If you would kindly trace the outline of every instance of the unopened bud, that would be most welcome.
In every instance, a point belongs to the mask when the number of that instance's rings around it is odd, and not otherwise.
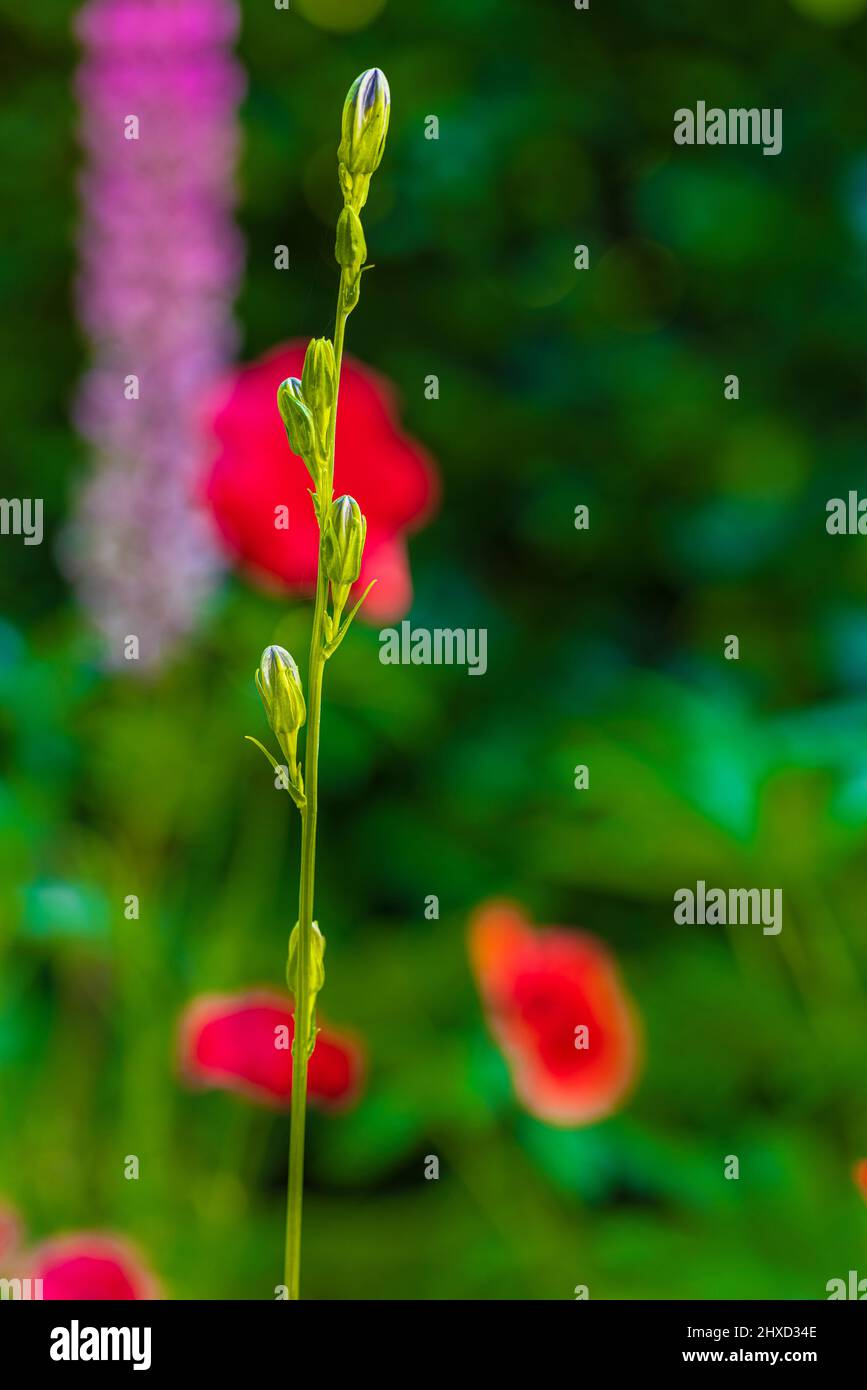
[[[300,938],[300,925],[296,922],[290,935],[286,975],[288,987],[295,997],[296,1006],[295,1019],[295,1039],[299,1037],[303,1028],[306,1041],[306,1052],[309,1059],[314,1049],[317,1033],[315,1012],[317,996],[324,984],[325,979],[324,958],[326,943],[316,921],[312,921],[311,926],[308,977],[306,984],[307,1010],[303,1020],[299,1015],[300,982],[299,978]]]
[[[337,262],[352,281],[359,276],[367,258],[367,248],[362,225],[357,213],[349,206],[345,206],[341,213],[337,225],[335,252]]]
[[[272,645],[265,649],[254,678],[270,725],[289,763],[290,777],[295,782],[297,770],[297,741],[298,733],[306,718],[306,706],[298,668],[291,654],[280,646]]]
[[[328,339],[313,339],[307,348],[301,382],[301,387],[304,400],[312,414],[319,434],[320,444],[324,448],[334,404],[336,371],[333,343]]]
[[[304,398],[301,381],[296,378],[288,378],[280,384],[277,394],[278,406],[285,428],[290,447],[294,453],[303,458],[310,468],[315,455],[316,437],[312,413]]]
[[[349,496],[345,495],[333,501],[328,514],[323,539],[323,569],[332,586],[346,589],[357,581],[359,577],[366,534],[366,521],[356,500]]]
[[[324,958],[326,943],[316,921],[312,922],[310,962],[309,960],[310,975],[307,984],[308,989],[314,994],[320,992],[325,982]],[[290,935],[286,975],[288,988],[297,996],[298,990],[298,965],[300,950],[300,927],[297,921]]]
[[[342,116],[341,139],[338,151],[340,180],[345,200],[359,212],[366,202],[370,178],[379,166],[384,149],[390,117],[390,95],[388,82],[379,68],[372,68],[361,74],[351,86],[345,102]]]

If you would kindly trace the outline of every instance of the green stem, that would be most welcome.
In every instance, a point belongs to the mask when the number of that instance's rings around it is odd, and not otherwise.
[[[285,1263],[285,1282],[290,1300],[300,1299],[300,1267],[308,1061],[311,1041],[308,1035],[311,946],[314,898],[318,786],[319,737],[325,656],[324,621],[327,603],[328,582],[323,572],[321,540],[320,546],[309,664],[306,737],[304,769],[306,804],[302,810],[302,836],[299,902],[299,931],[291,1108]],[[345,334],[346,315],[343,309],[344,279],[341,273],[334,343],[336,369],[335,397],[327,440],[327,475],[324,481],[324,496],[320,496],[320,515],[323,520],[332,499],[338,392]]]
[[[290,1301],[300,1298],[300,1259],[307,1079],[309,1039],[307,1035],[310,946],[313,915],[318,787],[319,730],[324,666],[323,643],[324,636],[325,586],[320,572],[317,585],[310,655],[308,713],[305,763],[306,785],[306,805],[302,812],[302,838],[299,904],[299,942],[293,1054],[293,1071],[287,1212],[285,1280]]]
[[[328,450],[329,473],[328,488],[330,502],[333,491],[333,477],[338,399],[347,314],[343,310],[345,283],[345,273],[341,270],[335,328],[334,346],[335,358],[335,400],[329,427]]]

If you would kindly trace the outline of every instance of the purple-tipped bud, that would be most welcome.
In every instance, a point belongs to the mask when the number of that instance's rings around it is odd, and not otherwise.
[[[359,212],[366,201],[370,178],[378,167],[384,150],[390,115],[390,93],[387,80],[380,69],[372,68],[361,74],[352,85],[345,101],[342,118],[341,137],[338,153],[340,180],[345,200]]]
[[[288,378],[281,383],[277,393],[278,407],[285,426],[287,436],[291,449],[308,463],[314,458],[316,440],[314,423],[312,414],[304,399],[301,380],[295,378]]]
[[[306,719],[306,706],[298,668],[291,654],[280,646],[271,645],[263,652],[259,667],[255,674],[255,681],[270,725],[289,763],[290,774],[294,773],[297,762],[297,734]]]
[[[345,495],[334,500],[329,511],[324,531],[323,544],[323,570],[334,588],[347,588],[356,582],[359,578],[366,533],[366,521],[356,500],[349,496]]]
[[[372,68],[362,73],[352,84],[343,107],[341,139],[338,155],[339,161],[345,165],[350,175],[371,176],[378,168],[384,149],[390,117],[390,90],[384,74],[379,68]]]

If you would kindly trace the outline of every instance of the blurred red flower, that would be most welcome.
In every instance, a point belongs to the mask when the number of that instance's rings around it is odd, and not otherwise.
[[[7,1259],[18,1247],[22,1233],[22,1223],[15,1209],[0,1201],[0,1260]]]
[[[292,1090],[292,1063],[291,1046],[294,1035],[293,1006],[289,998],[265,990],[231,995],[202,997],[188,1005],[180,1021],[180,1057],[182,1073],[189,1086],[228,1089],[265,1104],[288,1108]],[[353,1103],[361,1090],[364,1066],[362,1051],[355,1039],[334,1032],[317,1016],[320,1031],[308,1069],[308,1097],[323,1108],[339,1108]]]
[[[241,370],[218,396],[207,423],[218,444],[206,483],[206,496],[227,549],[254,578],[309,592],[316,581],[318,530],[308,492],[311,480],[302,462],[290,452],[276,402],[277,386],[288,376],[301,377],[306,344],[293,341]],[[341,380],[335,461],[335,493],[355,496],[368,520],[367,541],[357,593],[372,579],[378,580],[360,612],[370,621],[385,622],[402,616],[410,606],[412,590],[404,535],[422,524],[437,496],[437,478],[429,455],[400,431],[392,385],[368,368],[346,356]],[[289,529],[275,526],[276,508],[288,508]]]
[[[534,930],[519,907],[506,901],[484,904],[471,918],[469,944],[471,961],[491,1029],[505,1055],[519,1100],[531,1113],[550,1124],[580,1126],[606,1117],[620,1105],[636,1079],[640,1055],[640,1037],[636,1016],[611,955],[603,944],[584,932],[558,927]]]
[[[129,1244],[114,1237],[89,1233],[78,1233],[45,1241],[28,1253],[26,1275],[43,1281],[42,1297],[46,1300],[146,1300],[158,1297],[158,1287],[140,1257]]]
[[[853,1165],[853,1179],[863,1199],[867,1202],[867,1159],[860,1159]]]

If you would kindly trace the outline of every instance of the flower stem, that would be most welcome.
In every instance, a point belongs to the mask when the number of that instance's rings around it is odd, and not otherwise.
[[[290,1300],[300,1299],[300,1265],[308,1061],[314,1040],[308,1036],[311,946],[314,898],[318,788],[319,735],[325,658],[325,623],[328,583],[323,571],[321,538],[309,662],[306,735],[304,768],[306,803],[301,811],[302,825],[297,983],[294,1014],[293,1071],[291,1105],[285,1261],[285,1282]],[[326,514],[332,500],[337,408],[346,319],[344,308],[344,277],[341,273],[335,329],[335,394],[327,441],[327,468],[319,498],[320,518]]]
[[[329,502],[333,489],[334,454],[335,448],[337,409],[347,314],[344,309],[345,272],[341,271],[338,293],[338,304],[336,316],[334,344],[335,360],[335,394],[334,405],[330,422],[328,442],[329,484]]]

